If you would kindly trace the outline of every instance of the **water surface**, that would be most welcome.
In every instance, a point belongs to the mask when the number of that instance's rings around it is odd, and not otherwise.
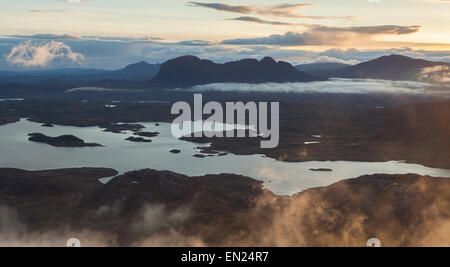
[[[22,119],[18,122],[0,126],[0,167],[9,167],[32,170],[78,167],[106,167],[113,168],[122,173],[128,171],[146,168],[151,168],[161,170],[168,170],[189,175],[198,175],[224,173],[233,173],[249,176],[264,181],[265,186],[276,194],[292,194],[309,188],[329,185],[343,179],[354,178],[362,175],[379,173],[396,174],[414,173],[439,177],[450,177],[450,170],[425,167],[417,164],[408,164],[394,161],[386,162],[310,162],[294,163],[282,162],[260,155],[242,156],[229,154],[225,156],[217,156],[202,158],[192,157],[200,152],[196,147],[204,145],[179,140],[171,135],[171,123],[162,123],[158,126],[153,123],[141,123],[147,128],[143,131],[160,132],[159,136],[152,138],[153,143],[136,143],[124,140],[133,133],[119,134],[105,132],[98,127],[85,127],[57,126],[51,128],[43,127],[39,124]],[[46,144],[29,142],[27,134],[37,132],[52,136],[57,136],[65,134],[72,134],[88,142],[100,143],[106,147],[62,148],[54,147]],[[330,168],[333,172],[314,172],[309,169]],[[173,149],[180,149],[182,153],[176,154],[169,153]]]

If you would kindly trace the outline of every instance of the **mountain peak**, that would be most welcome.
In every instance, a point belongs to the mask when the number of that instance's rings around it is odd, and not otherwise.
[[[145,61],[142,61],[128,65],[123,69],[125,70],[139,70],[143,68],[147,68],[147,67],[152,64],[150,64]]]
[[[267,63],[274,64],[278,63],[271,57],[265,57],[259,62],[263,63]]]
[[[180,56],[169,60],[166,62],[196,62],[201,61],[201,59],[195,56],[191,55],[186,55],[184,56]]]
[[[330,75],[329,77],[352,78],[369,78],[374,79],[397,80],[415,80],[417,75],[423,68],[444,65],[447,63],[429,61],[422,59],[418,59],[396,54],[391,54],[352,66],[341,69]]]
[[[433,66],[442,64],[438,62],[433,62],[422,59],[417,59],[409,57],[403,55],[393,54],[390,55],[384,56],[377,58],[373,60],[358,64],[354,67],[361,66],[377,66],[384,69],[389,68],[398,68],[397,72],[398,71],[408,69],[417,68],[421,68]]]

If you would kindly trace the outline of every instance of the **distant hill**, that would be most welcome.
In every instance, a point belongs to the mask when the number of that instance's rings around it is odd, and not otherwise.
[[[16,72],[10,71],[0,72],[0,84],[15,83],[20,83],[24,84],[33,83],[49,83],[65,81],[66,82],[91,82],[103,80],[117,80],[140,81],[148,81],[154,77],[159,71],[160,64],[150,64],[144,61],[143,61],[129,65],[122,69],[112,71],[93,69],[63,69],[47,70],[25,71],[20,71]]]
[[[192,85],[227,82],[253,83],[276,82],[302,82],[319,81],[325,79],[299,71],[291,64],[281,61],[277,62],[270,57],[266,57],[259,61],[255,59],[246,59],[220,64],[207,60],[203,60],[193,56],[182,56],[168,61],[161,65],[160,71],[157,76],[153,78],[151,82],[156,83],[175,83]]]
[[[137,63],[129,65],[122,69],[114,71],[106,72],[102,74],[98,74],[95,76],[99,79],[125,80],[138,81],[147,81],[153,78],[159,72],[160,64],[150,64],[144,61],[142,61]]]
[[[328,74],[327,77],[346,78],[366,78],[392,80],[406,80],[429,81],[435,72],[436,71],[442,72],[442,68],[434,69],[428,69],[440,66],[446,69],[450,67],[450,63],[438,62],[433,62],[421,59],[415,59],[400,55],[391,55],[389,56],[385,56],[355,65],[336,70]],[[439,79],[438,77],[434,77],[433,80]],[[433,73],[425,74],[430,71]]]
[[[64,68],[60,69],[51,69],[35,70],[13,71],[0,71],[0,77],[15,76],[32,76],[55,75],[81,75],[106,72],[108,71],[103,69],[85,68]]]
[[[317,76],[322,77],[326,77],[331,73],[338,70],[342,69],[346,67],[353,66],[349,64],[338,63],[332,62],[324,62],[322,63],[313,63],[296,65],[295,67],[300,71],[306,72],[306,73]]]

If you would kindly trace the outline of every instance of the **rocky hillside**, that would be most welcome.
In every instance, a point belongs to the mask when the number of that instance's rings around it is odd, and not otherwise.
[[[115,178],[105,186],[97,182],[98,177],[114,174],[114,170],[102,169],[78,169],[35,172],[7,169],[1,169],[0,174],[0,200],[2,213],[0,224],[9,226],[9,234],[19,231],[14,225],[24,225],[20,235],[12,235],[19,244],[29,236],[51,236],[61,238],[67,235],[81,235],[84,243],[107,245],[145,245],[260,246],[365,246],[365,242],[372,237],[379,238],[384,246],[415,246],[448,245],[450,241],[450,180],[416,175],[373,175],[342,181],[327,187],[312,189],[290,196],[277,196],[264,189],[262,183],[251,178],[229,174],[211,175],[192,177],[165,171],[146,170],[134,171]]]

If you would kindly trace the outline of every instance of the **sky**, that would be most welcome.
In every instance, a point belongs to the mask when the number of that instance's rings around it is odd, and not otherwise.
[[[411,57],[450,62],[450,0],[315,0],[295,1],[265,0],[261,1],[209,0],[186,1],[182,0],[24,0],[18,1],[0,0],[0,70],[18,70],[64,68],[89,68],[118,69],[128,64],[143,60],[152,63],[161,63],[173,57],[190,54],[220,62],[245,58],[260,58],[267,56],[293,63],[338,62],[353,64],[387,54],[403,54]]]

